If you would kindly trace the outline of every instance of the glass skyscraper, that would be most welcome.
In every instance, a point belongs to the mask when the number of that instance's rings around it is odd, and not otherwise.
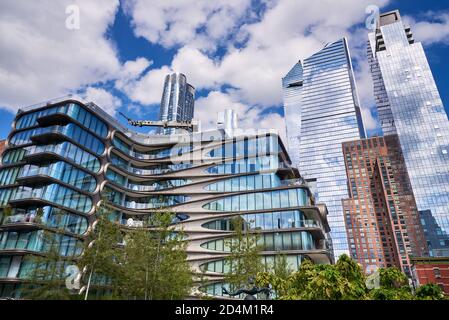
[[[289,153],[294,165],[298,167],[301,174],[309,183],[316,194],[318,201],[326,204],[329,212],[329,221],[335,257],[345,253],[349,254],[344,218],[341,200],[348,197],[347,181],[342,149],[343,142],[365,138],[365,132],[362,121],[359,102],[347,40],[343,38],[335,42],[327,44],[322,50],[301,62],[297,63],[283,79],[284,101]]]
[[[188,83],[185,75],[181,73],[174,73],[166,76],[164,83],[164,86],[160,110],[160,121],[174,121],[178,122],[191,121],[194,115],[195,89],[193,86]],[[161,133],[167,134],[176,132],[176,129],[173,128],[169,129],[161,129]]]
[[[376,32],[369,33],[368,52],[375,89],[377,105],[384,134],[389,134],[397,132],[405,160],[417,206],[420,214],[431,255],[442,256],[449,256],[449,121],[426,57],[422,44],[415,41],[410,27],[405,26],[398,11],[394,11],[379,15]]]

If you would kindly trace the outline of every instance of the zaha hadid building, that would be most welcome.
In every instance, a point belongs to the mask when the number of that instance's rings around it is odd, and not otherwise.
[[[20,297],[20,287],[31,267],[24,258],[28,255],[45,254],[47,249],[42,240],[43,232],[59,231],[58,244],[59,253],[73,263],[82,252],[83,244],[96,218],[96,210],[102,194],[107,194],[114,209],[111,219],[125,228],[141,227],[146,217],[159,210],[174,211],[177,216],[173,223],[182,227],[186,235],[188,258],[194,271],[206,275],[209,283],[199,289],[212,296],[221,296],[222,279],[228,268],[224,260],[228,254],[224,239],[231,236],[230,217],[239,216],[246,220],[248,229],[260,233],[259,242],[263,249],[261,259],[268,264],[273,262],[276,253],[285,253],[292,268],[297,268],[303,259],[310,259],[317,263],[330,263],[332,259],[327,238],[329,231],[326,206],[315,203],[315,199],[291,162],[282,142],[276,133],[269,131],[246,133],[236,130],[218,129],[214,131],[167,135],[144,135],[130,131],[94,104],[70,99],[47,103],[19,110],[15,119],[1,159],[0,176],[0,205],[12,207],[11,214],[0,216],[0,297]]]

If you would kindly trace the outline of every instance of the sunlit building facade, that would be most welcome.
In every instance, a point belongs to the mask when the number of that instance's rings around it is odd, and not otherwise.
[[[301,174],[309,183],[317,197],[318,201],[326,204],[329,212],[329,222],[334,253],[336,258],[344,253],[349,254],[344,218],[341,200],[348,197],[346,175],[342,149],[343,142],[364,138],[365,132],[362,121],[359,100],[347,40],[344,38],[333,43],[327,44],[322,50],[301,62],[297,63],[283,79],[284,103],[289,153]]]
[[[233,236],[230,219],[237,216],[243,217],[248,232],[257,232],[262,249],[261,260],[268,265],[273,264],[276,253],[284,253],[291,269],[297,269],[303,259],[310,259],[317,263],[330,263],[332,259],[327,238],[329,230],[326,206],[318,204],[297,170],[292,167],[287,153],[277,134],[270,131],[245,133],[233,128],[231,134],[223,129],[214,131],[167,135],[142,135],[128,130],[94,104],[67,99],[18,111],[1,160],[0,175],[0,206],[10,205],[12,212],[6,216],[0,213],[0,297],[19,296],[21,285],[33,267],[24,257],[35,254],[45,254],[47,249],[43,242],[43,232],[60,232],[56,245],[60,254],[68,259],[68,263],[74,263],[82,252],[84,242],[96,218],[96,210],[102,195],[107,196],[113,209],[107,216],[125,229],[145,226],[150,215],[156,211],[167,210],[177,213],[173,223],[185,232],[188,258],[194,272],[202,275],[210,282],[199,290],[214,296],[221,295],[224,275],[230,267],[224,259],[230,254],[225,240]],[[90,294],[102,294],[98,289],[106,283],[94,282]]]
[[[404,25],[398,10],[380,15],[375,32],[369,34],[368,55],[371,65],[377,104],[378,109],[384,134],[398,133],[398,135],[417,205],[420,212],[430,252],[434,256],[449,256],[449,122],[428,62],[422,44],[415,41],[410,27]]]

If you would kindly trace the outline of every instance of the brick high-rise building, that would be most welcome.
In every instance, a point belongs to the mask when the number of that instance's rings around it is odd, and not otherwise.
[[[411,256],[424,256],[429,254],[418,212],[397,135],[385,136],[343,143],[343,150],[348,180],[349,198],[342,200],[351,256],[363,265],[366,272],[370,273],[377,267],[385,267],[396,266],[411,277]]]

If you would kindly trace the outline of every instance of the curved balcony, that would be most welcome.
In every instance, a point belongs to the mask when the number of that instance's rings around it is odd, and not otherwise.
[[[105,138],[108,133],[107,125],[97,117],[78,104],[71,102],[67,102],[67,103],[60,105],[50,107],[36,111],[26,113],[20,116],[16,123],[16,129],[20,130],[38,125],[58,124],[63,123],[68,118],[76,121],[100,137]]]
[[[86,214],[90,212],[92,208],[92,202],[91,198],[75,191],[58,184],[52,184],[39,188],[33,188],[22,186],[14,189],[11,196],[10,201],[11,204],[32,204],[38,201],[53,203],[56,205],[62,206],[70,210],[72,210]]]
[[[68,140],[98,155],[104,154],[105,148],[103,142],[90,133],[78,126],[70,122],[70,124],[63,126],[40,127],[18,132],[13,135],[10,139],[11,146],[19,146],[33,143],[46,143],[49,141],[59,142]]]
[[[115,167],[129,174],[136,176],[155,176],[173,173],[193,168],[195,166],[191,163],[169,164],[170,163],[164,164],[156,164],[150,167],[153,169],[142,169],[131,165],[126,161],[114,154],[111,154],[111,164]]]
[[[108,200],[113,206],[118,207],[122,210],[151,210],[162,209],[181,204],[185,203],[191,200],[191,196],[181,195],[147,195],[140,197],[132,197],[127,195],[123,192],[110,187],[111,186],[105,186],[102,193]]]
[[[257,238],[257,243],[263,252],[292,251],[311,251],[319,249],[324,249],[319,247],[320,243],[319,240],[314,239],[311,233],[307,231],[282,231],[280,232],[272,232],[268,233],[254,234]],[[200,245],[203,248],[209,250],[226,253],[230,252],[230,242],[233,241],[232,237],[227,240],[222,238],[206,242]]]
[[[123,153],[127,156],[131,157],[137,160],[160,160],[168,158],[174,156],[179,156],[183,154],[191,152],[193,149],[192,145],[181,146],[177,147],[178,146],[168,148],[152,150],[153,151],[141,152],[135,151],[131,146],[120,140],[115,136],[112,141],[112,145]]]
[[[223,275],[230,272],[232,267],[229,262],[229,260],[224,259],[220,259],[201,264],[199,267],[202,271],[210,273],[214,273]],[[300,255],[294,254],[296,255],[287,255],[285,256],[287,264],[290,270],[297,271],[302,262],[304,261],[305,257],[304,255]],[[265,255],[261,257],[262,263],[266,266],[274,268],[276,261],[276,255]]]
[[[298,209],[293,211],[260,213],[248,214],[237,216],[244,221],[244,230],[253,231],[272,231],[286,229],[320,229],[324,230],[323,224],[320,221],[311,219],[304,219],[304,213]],[[234,229],[232,222],[233,217],[228,217],[228,218],[213,220],[202,225],[203,228],[220,231],[232,232]]]
[[[272,209],[291,208],[305,206],[310,206],[311,202],[309,195],[308,189],[303,187],[286,189],[262,192],[257,192],[234,195],[225,197],[208,203],[202,206],[205,209],[211,211],[231,212],[242,211],[267,210]]]
[[[5,253],[26,253],[30,252],[41,253],[45,254],[49,249],[49,239],[46,239],[43,229],[38,231],[22,231],[18,232],[14,231],[0,231],[0,252]],[[66,257],[71,257],[80,255],[83,248],[83,241],[67,235],[53,234],[51,240],[51,244],[57,246],[60,255]]]
[[[121,218],[118,222],[122,225],[131,228],[135,228],[148,227],[146,228],[154,227],[150,222],[150,216],[146,216],[142,217],[132,216],[128,215]],[[177,213],[174,217],[172,221],[172,225],[174,225],[180,222],[185,221],[189,219],[189,215],[181,214]]]
[[[5,218],[0,226],[1,229],[15,230],[28,229],[39,229],[43,227],[51,229],[57,229],[70,234],[80,236],[86,233],[88,228],[88,222],[87,218],[79,215],[73,214],[57,208],[49,206],[41,208],[41,212],[37,209],[24,209],[14,208],[12,215]]]
[[[128,178],[112,170],[107,170],[106,175],[107,179],[115,184],[121,188],[126,189],[133,192],[153,192],[171,189],[184,186],[188,184],[192,183],[192,180],[184,179],[177,179],[161,180],[152,182],[138,183],[131,183]]]
[[[147,199],[149,201],[144,203],[143,202],[129,201],[125,201],[124,206],[125,208],[135,210],[142,210],[159,209],[176,205],[185,203],[189,201],[192,197],[184,196],[165,196],[171,198],[161,199],[156,199],[157,197]]]
[[[38,183],[48,181],[48,177],[61,182],[77,189],[82,192],[87,192],[91,193],[94,192],[97,186],[96,179],[91,175],[65,162],[55,162],[47,166],[26,165],[22,169],[17,178],[17,181],[27,183]]]
[[[89,153],[69,142],[64,142],[57,144],[41,145],[37,146],[35,145],[24,148],[26,152],[24,159],[31,162],[42,162],[57,159],[63,160],[68,159],[74,164],[78,165],[96,174],[101,168],[100,162],[97,157],[90,153]],[[46,157],[42,157],[44,153]]]

